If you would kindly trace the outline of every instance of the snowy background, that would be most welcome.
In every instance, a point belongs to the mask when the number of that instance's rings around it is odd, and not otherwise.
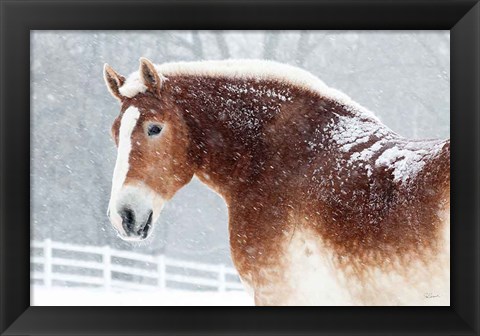
[[[449,32],[344,32],[332,31],[244,32],[200,31],[98,32],[34,31],[31,36],[31,107],[32,142],[31,169],[32,193],[32,240],[42,243],[45,239],[82,246],[103,246],[155,256],[161,255],[186,261],[231,267],[228,242],[226,206],[221,198],[195,180],[179,192],[165,208],[151,238],[146,242],[133,244],[125,242],[117,237],[106,216],[116,152],[110,133],[111,124],[119,111],[118,102],[107,92],[102,75],[103,64],[107,62],[123,76],[137,70],[139,57],[144,56],[156,63],[176,61],[236,58],[257,58],[270,59],[298,66],[310,71],[329,85],[342,91],[373,112],[394,131],[410,138],[444,138],[449,136],[450,41]],[[171,280],[163,291],[148,290],[138,291],[122,288],[104,290],[102,286],[83,287],[71,280],[49,280],[50,286],[32,276],[32,305],[88,305],[92,304],[119,305],[160,305],[251,304],[251,299],[242,291],[228,291],[212,294],[209,286],[188,286]],[[56,265],[53,272],[93,276],[86,268]],[[44,259],[43,248],[32,248],[32,255],[38,257],[38,263],[32,265],[32,272],[42,272]],[[79,259],[79,253],[53,250],[53,258]],[[147,281],[141,277],[133,277],[128,281],[141,283]],[[132,261],[122,260],[117,264],[132,266]],[[185,277],[193,274],[182,270]]]

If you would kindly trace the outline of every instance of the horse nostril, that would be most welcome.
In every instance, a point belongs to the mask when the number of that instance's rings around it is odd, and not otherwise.
[[[152,221],[152,217],[153,213],[154,212],[150,211],[147,221],[146,226],[147,227],[151,226]]]
[[[150,211],[148,218],[144,227],[143,228],[139,230],[139,234],[141,234],[142,238],[145,238],[147,236],[148,232],[150,229],[152,225],[152,219],[153,213],[154,212]]]
[[[135,218],[134,213],[131,209],[125,208],[120,212],[120,215],[122,219],[122,223],[126,232],[132,232],[134,227],[135,222]]]

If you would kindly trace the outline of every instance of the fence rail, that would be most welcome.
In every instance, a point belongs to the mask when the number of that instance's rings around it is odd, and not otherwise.
[[[161,255],[154,256],[134,252],[117,250],[109,247],[87,246],[57,242],[47,239],[43,241],[31,241],[31,281],[48,286],[52,286],[62,283],[70,283],[80,286],[92,286],[103,287],[107,289],[118,288],[141,290],[176,288],[180,285],[203,287],[219,291],[238,290],[243,290],[235,269],[222,264],[207,264],[171,258]],[[74,257],[67,254],[74,253]],[[118,260],[123,259],[123,263]]]

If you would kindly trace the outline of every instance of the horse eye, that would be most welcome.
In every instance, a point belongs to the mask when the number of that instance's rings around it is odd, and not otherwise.
[[[149,136],[158,135],[161,131],[162,130],[161,126],[155,125],[150,125],[148,128],[148,134]]]

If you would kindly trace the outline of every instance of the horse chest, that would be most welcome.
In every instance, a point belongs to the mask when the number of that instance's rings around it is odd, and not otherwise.
[[[310,233],[297,229],[293,235],[287,236],[280,242],[281,247],[275,246],[276,253],[270,257],[268,261],[244,274],[240,274],[243,282],[248,292],[254,295],[256,304],[261,305],[349,305],[353,304],[341,273],[336,271],[332,261],[332,257]]]
[[[307,231],[298,231],[284,244],[285,272],[284,286],[288,294],[285,298],[285,304],[290,305],[320,305],[325,302],[331,305],[351,305],[352,301],[347,289],[345,286],[345,282],[342,274],[336,270],[332,262],[332,256],[327,249],[323,248],[316,236]]]

